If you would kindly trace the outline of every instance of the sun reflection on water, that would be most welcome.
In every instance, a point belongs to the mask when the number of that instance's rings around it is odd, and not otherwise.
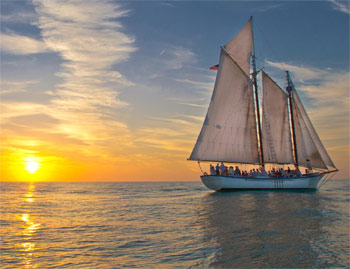
[[[37,267],[34,262],[33,256],[36,249],[36,245],[33,241],[33,237],[38,229],[39,229],[40,223],[35,223],[31,215],[31,207],[30,207],[26,206],[26,213],[22,213],[19,218],[24,222],[23,231],[22,229],[23,239],[23,243],[19,244],[24,254],[24,258],[23,263],[26,268],[35,268]],[[24,201],[28,203],[29,206],[36,200],[33,197],[33,193],[35,190],[35,186],[31,183],[28,187],[28,192],[24,195],[25,197]]]

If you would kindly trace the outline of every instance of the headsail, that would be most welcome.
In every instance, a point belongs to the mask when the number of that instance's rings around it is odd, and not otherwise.
[[[327,166],[335,167],[327,152],[317,134],[304,108],[296,91],[293,89],[293,97],[294,113],[296,121],[296,129],[298,157],[299,163],[306,166],[309,164],[306,159],[310,160],[311,167],[327,169]]]
[[[257,146],[256,125],[254,107],[254,101],[251,82],[249,78],[229,55],[222,48],[220,57],[219,68],[213,93],[206,117],[199,136],[189,160],[196,160],[219,161],[246,163],[259,163]]]
[[[263,147],[265,162],[269,163],[292,164],[294,163],[293,158],[289,121],[287,95],[266,73],[262,71],[263,98],[262,105],[262,131]]]

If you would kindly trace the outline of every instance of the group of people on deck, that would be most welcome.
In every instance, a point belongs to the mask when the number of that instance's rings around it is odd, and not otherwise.
[[[285,178],[292,177],[298,177],[302,176],[302,174],[299,169],[293,170],[292,170],[288,167],[287,171],[282,168],[278,169],[272,168],[272,170],[268,172],[262,167],[258,169],[251,169],[248,173],[245,169],[245,171],[241,171],[237,165],[234,170],[233,166],[227,167],[222,161],[221,166],[218,162],[215,168],[211,163],[210,166],[210,174],[213,175],[233,176],[254,177],[281,177]]]

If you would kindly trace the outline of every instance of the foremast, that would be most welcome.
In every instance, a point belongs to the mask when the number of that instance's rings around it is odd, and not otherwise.
[[[289,107],[291,123],[292,143],[293,154],[294,164],[297,170],[299,167],[297,150],[297,144],[295,130],[295,123],[293,109],[293,89],[294,87],[289,74],[289,71],[286,71],[287,88],[286,89],[288,93]]]
[[[262,136],[260,115],[259,98],[258,94],[257,77],[256,61],[255,52],[254,40],[253,27],[253,18],[251,15],[250,19],[252,26],[252,31],[251,29],[252,37],[252,56],[251,54],[252,60],[252,79],[254,92],[255,100],[256,111],[257,127],[258,147],[260,161],[260,165],[264,168],[265,166],[263,150],[263,147]]]

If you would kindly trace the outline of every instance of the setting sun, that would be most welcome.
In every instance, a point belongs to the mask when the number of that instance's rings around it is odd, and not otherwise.
[[[40,167],[40,157],[36,157],[30,156],[25,158],[25,170],[32,174],[36,172]]]

